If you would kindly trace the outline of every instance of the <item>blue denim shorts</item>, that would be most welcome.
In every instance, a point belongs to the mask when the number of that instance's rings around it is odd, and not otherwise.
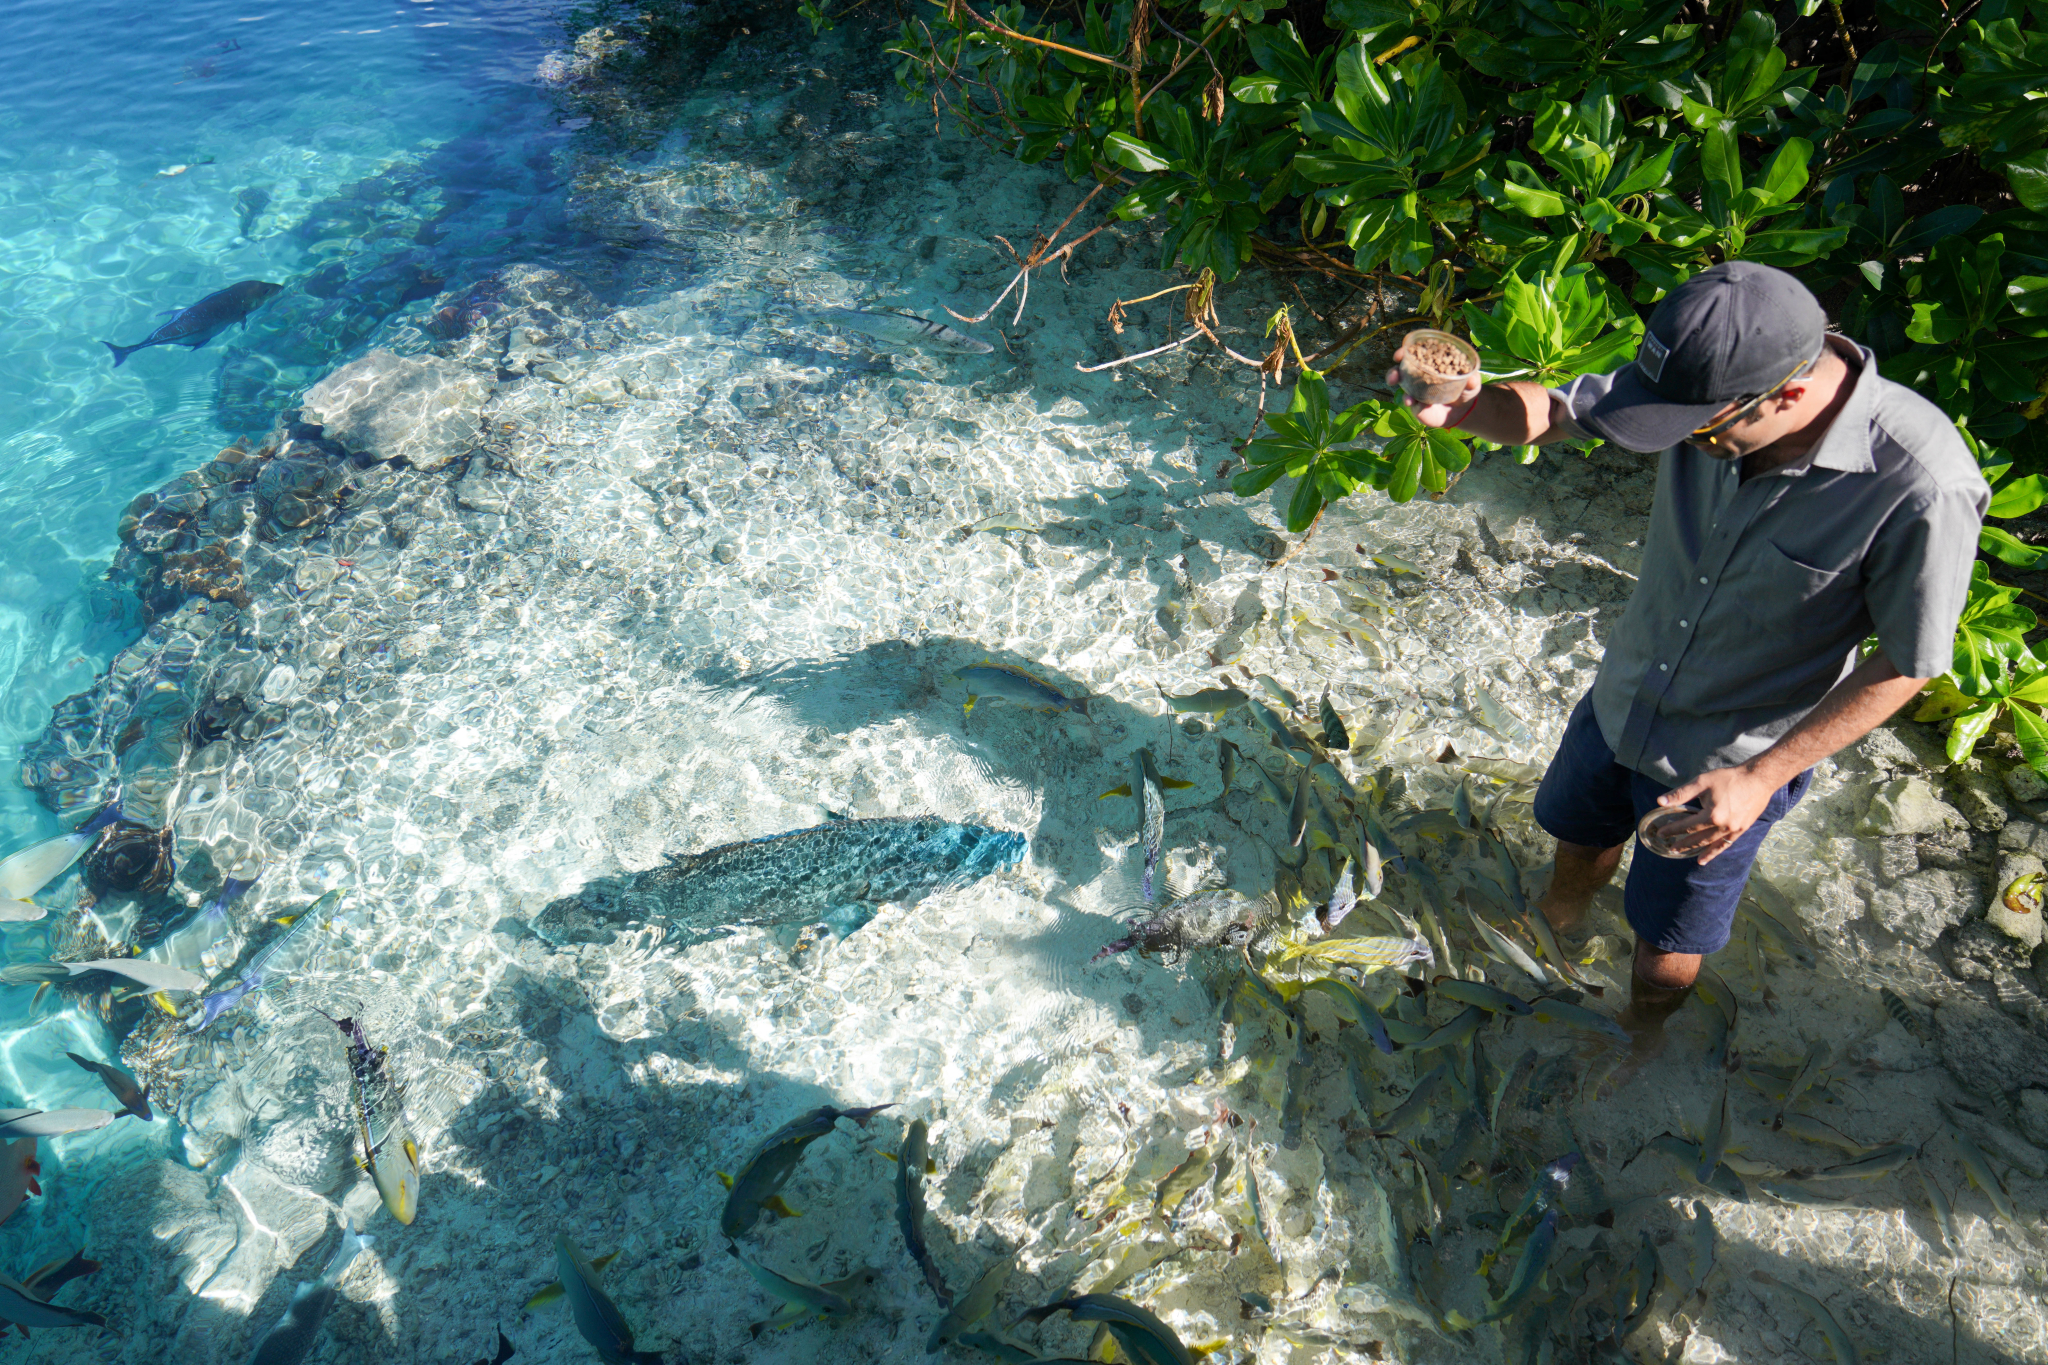
[[[1729,942],[1735,910],[1764,837],[1805,794],[1813,778],[1809,769],[1775,792],[1758,820],[1714,860],[1702,867],[1695,859],[1668,859],[1637,848],[1624,889],[1624,913],[1640,940],[1665,952],[1707,955],[1718,951]],[[1564,842],[1595,848],[1618,847],[1634,837],[1637,823],[1670,787],[1617,763],[1598,726],[1589,698],[1582,698],[1571,716],[1557,752],[1534,799],[1534,818],[1545,831]]]

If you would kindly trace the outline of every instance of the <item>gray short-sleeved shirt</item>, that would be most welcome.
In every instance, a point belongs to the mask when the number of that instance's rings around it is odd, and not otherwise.
[[[1738,461],[1717,460],[1680,444],[1661,453],[1656,494],[1637,589],[1607,649],[1591,696],[1595,715],[1620,764],[1670,784],[1747,761],[1769,748],[1853,668],[1857,646],[1874,632],[1885,655],[1903,676],[1930,677],[1951,667],[1953,638],[1966,595],[1989,489],[1952,423],[1926,399],[1880,375],[1871,352],[1833,335],[1828,343],[1859,372],[1850,397],[1819,444],[1801,460],[1743,482]],[[1554,392],[1570,411],[1582,410],[1606,391],[1611,379],[1587,375]]]

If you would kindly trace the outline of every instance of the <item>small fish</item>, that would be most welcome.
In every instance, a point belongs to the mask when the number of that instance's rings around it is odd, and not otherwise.
[[[358,1135],[364,1151],[358,1163],[369,1172],[386,1210],[403,1225],[410,1225],[416,1215],[420,1176],[417,1143],[406,1129],[399,1087],[390,1070],[385,1049],[372,1048],[360,1023],[352,1018],[333,1020],[343,1036],[351,1077],[351,1096]]]
[[[181,310],[142,342],[127,346],[102,342],[113,354],[116,368],[134,351],[157,345],[181,344],[193,349],[203,346],[228,327],[244,323],[254,309],[282,290],[283,286],[256,280],[245,280],[216,292]]]
[[[344,894],[343,888],[324,893],[306,912],[279,921],[288,926],[253,956],[237,982],[207,995],[202,999],[200,1017],[191,1032],[201,1032],[251,994],[262,990],[276,974],[272,968],[287,951],[307,935],[310,928],[334,910]]]
[[[1087,717],[1088,698],[1071,698],[1025,669],[989,660],[956,671],[953,676],[967,686],[968,696],[962,710],[969,715],[982,696],[998,698],[1029,709],[1054,712],[1072,712]]]
[[[1219,810],[1223,799],[1233,790],[1237,775],[1240,752],[1228,739],[1218,739],[1220,790],[1218,801]]]
[[[921,1118],[909,1124],[899,1156],[895,1178],[897,1219],[907,1250],[942,1306],[951,1306],[953,1296],[929,1250],[924,1231],[926,1207],[923,1184],[928,1158],[928,1124]]]
[[[1347,865],[1332,890],[1332,895],[1320,914],[1320,923],[1325,932],[1333,931],[1340,926],[1357,904],[1357,897],[1352,885],[1352,868]]]
[[[1380,1013],[1356,986],[1340,978],[1322,978],[1305,983],[1304,990],[1317,990],[1329,998],[1338,1016],[1364,1031],[1381,1053],[1390,1055],[1397,1050],[1389,1035],[1386,1023]]]
[[[1299,697],[1268,674],[1258,674],[1255,679],[1258,685],[1292,712],[1299,712],[1301,708]]]
[[[1295,735],[1289,727],[1268,708],[1256,700],[1248,698],[1248,709],[1288,759],[1300,766],[1307,767],[1319,760],[1304,740]]]
[[[1739,908],[1748,920],[1774,948],[1805,970],[1814,970],[1818,964],[1818,955],[1798,931],[1784,919],[1767,911],[1760,899],[1753,898],[1742,901]]]
[[[1161,1181],[1154,1198],[1154,1211],[1170,1216],[1192,1194],[1207,1184],[1214,1170],[1219,1143],[1207,1143],[1195,1149]]]
[[[965,354],[989,354],[995,350],[993,346],[943,323],[899,312],[830,308],[809,314],[810,320],[859,332],[885,343],[895,345],[917,345],[937,350]]]
[[[970,532],[986,532],[1019,531],[1036,534],[1042,531],[1043,527],[1020,512],[1011,511],[993,515],[973,524],[968,528]]]
[[[1149,904],[1153,896],[1156,872],[1163,850],[1165,809],[1163,790],[1192,788],[1193,782],[1164,776],[1159,773],[1149,749],[1141,747],[1132,754],[1133,775],[1126,783],[1103,794],[1104,799],[1115,796],[1138,796],[1140,800],[1139,838],[1144,850],[1144,866],[1142,880],[1142,898]]]
[[[1787,1180],[1758,1180],[1758,1187],[1775,1199],[1792,1206],[1822,1209],[1833,1209],[1847,1206],[1850,1202],[1846,1199]]]
[[[1363,971],[1396,969],[1417,961],[1434,963],[1435,952],[1426,939],[1419,936],[1409,937],[1377,936],[1369,937],[1323,939],[1315,942],[1289,942],[1282,945],[1276,957],[1281,963],[1306,956],[1320,963],[1339,963],[1356,967]]]
[[[1498,1321],[1508,1316],[1540,1286],[1554,1250],[1558,1231],[1559,1210],[1550,1208],[1525,1243],[1521,1256],[1501,1298],[1490,1303],[1486,1314],[1479,1322]]]
[[[1487,1019],[1487,1012],[1476,1005],[1469,1005],[1451,1020],[1432,1032],[1413,1047],[1417,1052],[1462,1044],[1474,1036]]]
[[[1806,1173],[1807,1179],[1867,1179],[1891,1174],[1901,1169],[1918,1155],[1919,1147],[1909,1143],[1892,1143],[1869,1150],[1865,1155],[1851,1161]]]
[[[1474,684],[1470,689],[1470,695],[1478,711],[1481,724],[1500,737],[1512,742],[1527,735],[1527,727],[1486,688]]]
[[[1416,1080],[1408,1096],[1394,1109],[1374,1123],[1373,1132],[1375,1137],[1387,1137],[1395,1135],[1411,1127],[1421,1119],[1435,1096],[1449,1079],[1449,1062],[1442,1062]]]
[[[1586,1008],[1550,998],[1540,998],[1532,1003],[1532,1015],[1539,1020],[1598,1033],[1621,1042],[1631,1042],[1631,1035],[1611,1018]]]
[[[51,1304],[27,1287],[0,1275],[0,1319],[21,1326],[26,1336],[28,1328],[49,1329],[78,1326],[90,1326],[108,1330],[106,1319],[98,1313]]]
[[[1781,1113],[1770,1117],[1770,1125],[1773,1130],[1806,1141],[1839,1148],[1853,1155],[1861,1155],[1866,1149],[1863,1144],[1816,1118],[1798,1113]]]
[[[1716,1167],[1721,1164],[1731,1135],[1731,1107],[1729,1091],[1725,1080],[1719,1103],[1712,1111],[1701,1140],[1701,1155],[1694,1172],[1694,1178],[1703,1184],[1708,1181]]]
[[[926,1354],[935,1353],[955,1340],[964,1331],[986,1317],[993,1310],[1001,1291],[1015,1270],[1014,1262],[1007,1258],[994,1263],[936,1324],[926,1343]]]
[[[19,1207],[28,1195],[40,1196],[42,1192],[36,1178],[41,1171],[36,1155],[36,1139],[30,1135],[6,1144],[4,1157],[0,1157],[0,1223],[4,1223]]]
[[[25,1292],[36,1302],[45,1306],[64,1285],[75,1279],[99,1272],[102,1264],[77,1253],[48,1262],[31,1272],[18,1285],[0,1276],[0,1283]],[[4,1334],[11,1321],[0,1314],[0,1334]],[[23,1336],[27,1337],[30,1323],[19,1325]],[[56,1323],[47,1325],[81,1325]]]
[[[1468,905],[1467,915],[1474,928],[1499,960],[1521,972],[1542,989],[1551,983],[1551,975],[1519,945],[1509,938]]]
[[[298,1365],[308,1357],[317,1341],[320,1328],[337,1295],[337,1288],[358,1254],[375,1240],[357,1233],[351,1220],[344,1216],[341,1243],[320,1277],[297,1286],[282,1316],[259,1341],[249,1360],[249,1365]]]
[[[1351,739],[1341,716],[1332,703],[1326,688],[1319,703],[1319,717],[1326,745],[1335,752],[1348,752],[1351,748]]]
[[[1465,756],[1460,761],[1467,771],[1513,785],[1527,785],[1540,782],[1545,773],[1543,768],[1510,759],[1486,756]]]
[[[0,1109],[0,1142],[20,1138],[52,1137],[76,1132],[96,1130],[105,1127],[121,1115],[115,1112],[88,1108],[65,1108],[47,1111]]]
[[[1799,1099],[1810,1088],[1831,1055],[1831,1046],[1826,1039],[1817,1039],[1810,1046],[1798,1070],[1791,1080],[1785,1097],[1780,1106],[1781,1113],[1794,1107]]]
[[[1451,811],[1458,826],[1467,831],[1476,832],[1479,826],[1473,808],[1470,778],[1467,776],[1460,779],[1458,786],[1453,790]]]
[[[1717,1259],[1717,1234],[1710,1207],[1702,1201],[1694,1201],[1689,1204],[1690,1218],[1681,1226],[1680,1238],[1686,1250],[1686,1266],[1689,1283],[1681,1309],[1697,1301],[1703,1303],[1705,1298],[1705,1286],[1715,1267]]]
[[[1887,1014],[1915,1037],[1924,1042],[1930,1041],[1932,1030],[1925,1016],[1907,1004],[1902,998],[1887,987],[1880,987],[1879,994]]]
[[[66,871],[82,854],[102,829],[121,820],[121,811],[117,802],[74,832],[40,842],[0,860],[0,899],[25,902]],[[23,919],[41,918],[39,913],[34,915],[20,914]],[[32,907],[41,913],[42,907]]]
[[[1193,1356],[1169,1326],[1152,1313],[1131,1301],[1106,1294],[1088,1294],[1058,1301],[1027,1311],[1021,1319],[1038,1324],[1057,1311],[1068,1311],[1077,1320],[1103,1323],[1134,1365],[1193,1365]]]
[[[1170,711],[1177,714],[1206,714],[1219,717],[1232,709],[1246,705],[1250,698],[1242,690],[1230,687],[1204,689],[1188,694],[1178,696],[1165,693],[1163,687],[1159,690]]]
[[[1806,1312],[1822,1332],[1834,1357],[1835,1365],[1861,1365],[1863,1356],[1838,1320],[1822,1301],[1800,1289],[1776,1279],[1764,1271],[1752,1271],[1752,1280],[1777,1288]]]
[[[188,163],[180,163],[161,168],[155,173],[158,178],[172,178],[186,173],[192,169],[192,165]]]
[[[887,1104],[845,1111],[828,1105],[806,1112],[769,1134],[736,1174],[720,1218],[720,1231],[729,1238],[741,1236],[755,1225],[768,1200],[777,1195],[811,1143],[833,1131],[839,1119],[847,1118],[863,1126],[875,1115],[892,1106]]]
[[[1439,977],[1432,987],[1434,993],[1495,1014],[1525,1016],[1532,1014],[1533,1006],[1527,1001],[1483,982],[1470,981],[1452,977]]]
[[[855,1305],[850,1297],[836,1290],[785,1277],[744,1257],[734,1243],[728,1242],[727,1253],[736,1260],[765,1292],[785,1303],[829,1317],[844,1317],[852,1314]],[[648,1353],[649,1361],[659,1358]]]
[[[531,1310],[550,1305],[566,1298],[566,1291],[561,1281],[557,1280],[545,1285],[522,1304],[522,1309]],[[603,1271],[622,1254],[619,1250],[589,1261],[595,1271]]]
[[[558,1280],[562,1285],[580,1335],[597,1350],[599,1357],[609,1365],[661,1365],[662,1357],[658,1352],[634,1350],[635,1334],[604,1290],[596,1270],[568,1235],[558,1235],[555,1240]]]
[[[1360,545],[1357,552],[1368,557],[1371,561],[1396,573],[1422,574],[1423,570],[1411,561],[1387,550],[1375,551],[1367,551]]]
[[[1308,771],[1305,767],[1298,773],[1296,787],[1289,807],[1288,824],[1288,841],[1291,846],[1300,847],[1307,829],[1312,782]]]
[[[1996,1213],[2010,1225],[2018,1227],[2018,1216],[2008,1191],[1993,1170],[1983,1151],[1944,1113],[1943,1118],[1944,1130],[1956,1152],[1967,1179],[1984,1193],[1992,1204]]]
[[[1924,1161],[1915,1161],[1915,1171],[1941,1233],[1948,1254],[1959,1256],[1963,1247],[1962,1237],[1956,1222],[1952,1204],[1946,1192],[1929,1171]]]

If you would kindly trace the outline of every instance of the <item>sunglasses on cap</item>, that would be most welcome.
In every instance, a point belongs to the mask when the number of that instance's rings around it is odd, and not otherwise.
[[[1730,427],[1744,418],[1763,402],[1774,396],[1818,362],[1819,354],[1812,359],[1799,363],[1782,379],[1765,391],[1755,396],[1739,400],[1739,406],[1732,412],[1690,433],[1687,440],[1713,442]]]

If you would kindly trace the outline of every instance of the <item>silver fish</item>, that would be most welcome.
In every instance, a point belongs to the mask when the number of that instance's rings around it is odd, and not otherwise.
[[[1014,1262],[1006,1258],[993,1264],[960,1299],[942,1317],[935,1326],[926,1343],[926,1353],[935,1353],[989,1314],[992,1310],[1002,1289],[1014,1271]]]
[[[334,1301],[338,1286],[357,1256],[374,1238],[356,1233],[352,1220],[345,1217],[340,1245],[320,1277],[297,1287],[281,1319],[261,1338],[249,1360],[249,1365],[299,1365],[310,1353],[317,1340],[321,1326]]]
[[[1071,698],[1025,669],[988,660],[956,671],[953,676],[965,684],[969,695],[963,707],[964,712],[970,714],[982,696],[995,697],[1030,709],[1054,712],[1074,712],[1086,717],[1088,698]]]
[[[23,1137],[49,1137],[83,1131],[90,1131],[105,1127],[121,1115],[114,1112],[89,1108],[66,1108],[48,1111],[0,1109],[0,1141],[10,1141]]]
[[[604,1291],[596,1271],[571,1238],[559,1234],[555,1240],[558,1277],[570,1306],[578,1331],[608,1365],[662,1365],[660,1353],[634,1350],[635,1336],[617,1307]]]
[[[119,367],[130,353],[156,345],[179,344],[195,350],[229,327],[245,323],[250,312],[282,290],[283,286],[256,280],[245,280],[209,295],[193,305],[180,310],[142,342],[127,346],[102,342],[113,354],[115,367]]]
[[[896,1178],[897,1213],[899,1226],[909,1253],[942,1306],[951,1306],[953,1296],[929,1250],[923,1227],[926,1210],[923,1184],[928,1153],[928,1124],[921,1117],[910,1124],[898,1155]]]
[[[995,350],[993,346],[946,324],[907,314],[890,311],[832,308],[811,313],[810,318],[814,321],[859,332],[887,344],[898,346],[913,345],[960,354],[989,354]]]

